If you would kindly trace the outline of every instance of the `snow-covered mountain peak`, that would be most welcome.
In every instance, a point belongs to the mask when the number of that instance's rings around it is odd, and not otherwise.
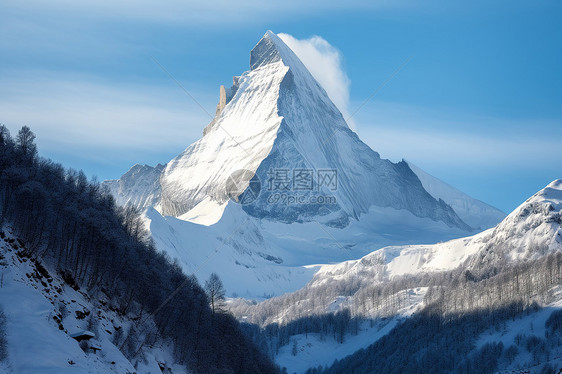
[[[288,68],[287,75],[284,82],[288,89],[290,85],[294,84],[307,91],[317,100],[322,100],[322,105],[326,105],[329,112],[333,112],[342,117],[340,121],[331,121],[329,125],[349,127],[340,112],[335,106],[322,86],[316,80],[300,59],[286,43],[277,35],[271,31],[267,31],[260,41],[255,45],[250,54],[250,62],[251,70],[255,70],[271,64],[282,64]]]
[[[484,269],[497,267],[514,261],[535,259],[550,252],[562,250],[562,184],[560,180],[556,180],[538,192],[518,207],[493,229],[487,231],[489,234],[485,241],[481,253],[474,258],[470,266],[476,271]]]
[[[265,33],[265,34],[259,42],[255,46],[252,50],[250,54],[250,66],[251,70],[255,70],[263,66],[280,61],[282,59],[281,52],[278,46],[281,45],[281,50],[283,50],[284,43],[270,30]]]
[[[555,180],[545,187],[536,193],[513,211],[508,217],[497,226],[499,228],[508,224],[515,225],[525,223],[528,225],[533,226],[541,222],[552,218],[560,220],[560,215],[562,212],[562,180]]]
[[[134,206],[135,208],[142,209],[148,206],[154,206],[158,205],[160,198],[160,177],[165,165],[158,164],[154,167],[147,165],[136,164],[118,180],[108,180],[103,182],[104,186],[109,189],[118,204],[123,206],[128,205]]]
[[[387,245],[428,244],[463,236],[472,230],[452,207],[452,203],[468,204],[465,217],[475,216],[480,206],[465,195],[449,186],[429,191],[419,174],[404,161],[396,163],[383,159],[350,129],[341,113],[295,53],[275,34],[267,32],[250,52],[250,70],[234,78],[232,87],[221,88],[215,117],[205,129],[203,136],[165,166],[157,178],[149,172],[142,179],[160,199],[147,205],[146,220],[157,247],[180,260],[188,273],[207,263],[205,253],[219,247],[222,254],[200,272],[201,279],[208,277],[211,271],[219,272],[228,286],[228,291],[253,297],[290,291],[310,280],[315,270],[304,265],[330,263],[359,257]],[[452,251],[441,252],[439,247],[427,258],[418,257],[426,253],[423,248],[415,247],[406,249],[413,264],[392,260],[402,252],[395,249],[382,251],[382,258],[373,258],[394,274],[406,273],[418,263],[428,260],[427,270],[444,269],[466,258],[467,254],[455,250],[463,245],[459,242]],[[261,181],[261,189],[255,200],[242,205],[231,200],[230,177],[239,171],[248,172]],[[426,178],[431,186],[443,187],[443,183]],[[478,221],[474,228],[493,226],[497,221],[487,226]],[[235,191],[248,191],[249,182]],[[126,196],[121,200],[128,201],[132,196]]]
[[[281,61],[284,65],[289,67],[294,70],[304,71],[309,72],[304,65],[292,50],[276,34],[269,30],[265,34],[259,42],[253,48],[250,53],[250,67],[252,71],[269,64]]]
[[[351,131],[341,113],[294,52],[274,32],[268,31],[250,52],[250,70],[235,78],[232,86],[221,90],[216,116],[204,130],[204,136],[167,164],[157,180],[152,172],[143,183],[152,189],[136,201],[147,201],[163,214],[207,225],[221,220],[226,204],[232,196],[228,188],[229,177],[241,170],[256,175],[261,182],[261,192],[255,201],[243,207],[244,211],[252,216],[286,223],[316,221],[329,226],[344,227],[352,220],[357,220],[374,206],[409,211],[413,216],[443,222],[451,228],[470,229],[447,203],[430,195],[424,188],[419,179],[405,162],[395,164],[382,158]],[[243,182],[239,191],[245,191],[250,182]],[[120,193],[114,182],[111,191]],[[131,197],[124,197],[123,201],[128,202]],[[147,195],[159,200],[146,199]]]

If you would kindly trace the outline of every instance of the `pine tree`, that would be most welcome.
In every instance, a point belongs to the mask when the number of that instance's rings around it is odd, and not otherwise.
[[[35,135],[28,126],[23,126],[18,133],[16,139],[16,144],[17,148],[21,154],[25,159],[30,159],[34,158],[37,154],[37,148],[35,144]]]

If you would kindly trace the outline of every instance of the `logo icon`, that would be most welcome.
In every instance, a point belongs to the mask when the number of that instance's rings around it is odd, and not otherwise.
[[[228,178],[226,182],[226,192],[231,201],[244,205],[251,204],[258,199],[261,189],[261,183],[258,177],[254,172],[245,169],[241,169],[232,173]]]

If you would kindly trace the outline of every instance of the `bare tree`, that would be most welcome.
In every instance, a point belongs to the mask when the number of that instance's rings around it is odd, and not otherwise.
[[[213,314],[224,311],[225,301],[225,290],[222,282],[219,277],[216,273],[212,273],[209,278],[205,283],[205,290],[209,298],[211,309]]]

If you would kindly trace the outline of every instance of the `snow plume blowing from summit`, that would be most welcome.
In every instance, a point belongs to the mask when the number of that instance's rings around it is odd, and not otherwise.
[[[290,34],[282,33],[277,34],[282,41],[286,43],[302,62],[326,92],[331,100],[341,112],[346,119],[349,115],[349,107],[350,89],[351,81],[344,69],[343,64],[343,57],[340,51],[320,36],[315,35],[307,39],[297,39]],[[356,127],[352,120],[347,120],[348,124],[354,131]]]

